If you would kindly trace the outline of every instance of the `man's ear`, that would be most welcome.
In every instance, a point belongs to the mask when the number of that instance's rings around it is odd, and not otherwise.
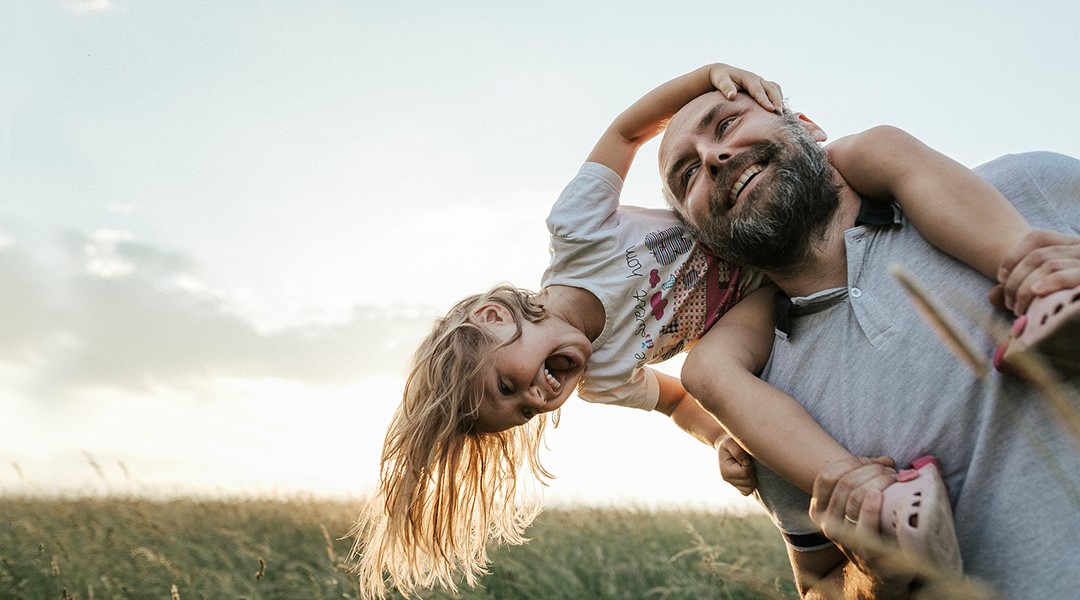
[[[800,122],[810,133],[816,141],[823,142],[827,140],[827,135],[821,127],[803,113],[794,113]]]
[[[512,320],[510,312],[504,305],[497,303],[487,303],[474,310],[473,316],[477,323],[491,325],[498,325],[503,324]]]

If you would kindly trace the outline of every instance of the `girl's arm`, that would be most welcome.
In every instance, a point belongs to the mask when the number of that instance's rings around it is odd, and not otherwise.
[[[898,202],[920,233],[933,245],[995,280],[1006,255],[1032,229],[1006,198],[992,186],[969,169],[927,146],[902,130],[887,126],[878,126],[860,134],[842,138],[827,146],[831,162],[856,192],[873,199]]]
[[[803,407],[791,397],[761,380],[756,375],[764,366],[770,354],[774,333],[775,316],[773,298],[776,288],[770,285],[757,290],[739,302],[721,318],[690,352],[682,370],[682,383],[707,410],[716,416],[743,448],[779,475],[808,493],[812,491],[815,477],[829,464],[839,460],[855,460],[853,456],[822,429]]]
[[[699,402],[687,392],[678,378],[650,369],[656,375],[660,388],[660,394],[655,410],[669,416],[675,424],[695,438],[713,447],[717,452],[719,468],[722,478],[745,495],[752,493],[756,486],[756,477],[749,455],[732,437],[712,414],[705,410]]]
[[[998,279],[1001,283],[992,292],[991,299],[997,306],[1008,308],[1018,314],[1024,314],[1032,300],[1061,290],[1080,287],[1080,237],[1047,230],[1037,230],[1028,235],[1022,242],[1011,250],[1004,260]]]
[[[741,89],[746,92],[767,110],[776,111],[782,106],[782,93],[778,85],[750,72],[724,64],[719,63],[704,66],[664,83],[647,93],[618,116],[604,132],[586,160],[604,165],[625,180],[637,151],[641,146],[663,131],[667,121],[687,103],[701,95],[718,89],[730,99]],[[686,391],[678,379],[654,371],[660,384],[660,395],[656,410],[670,416],[676,424],[696,438],[717,448],[723,478],[747,494],[747,485],[752,487],[753,473],[748,458],[737,446],[726,442],[729,437],[713,416],[707,412]]]
[[[707,65],[662,84],[646,94],[617,117],[603,134],[594,147],[587,160],[602,164],[611,169],[624,180],[639,147],[663,131],[666,121],[687,103],[701,95],[718,89],[729,98],[733,98],[739,89],[744,90],[766,110],[775,111],[782,106],[782,93],[778,85],[750,72],[720,63],[711,65]]]

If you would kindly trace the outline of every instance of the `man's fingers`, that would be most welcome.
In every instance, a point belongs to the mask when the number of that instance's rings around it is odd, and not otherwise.
[[[996,284],[991,290],[988,295],[988,299],[993,306],[1000,309],[1006,309],[1004,287],[1002,284]]]
[[[867,495],[873,492],[879,492],[895,481],[895,474],[892,469],[879,463],[872,463],[854,471],[841,480],[840,485],[845,486],[848,490],[842,509],[842,513],[845,517],[858,518]],[[839,499],[839,495],[834,494],[834,498]]]
[[[815,480],[811,502],[811,517],[823,530],[828,537],[831,532],[843,527],[846,520],[858,518],[868,492],[879,492],[895,480],[895,471],[892,467],[893,462],[889,457],[863,458],[829,464]]]
[[[886,456],[879,456],[877,457],[866,457],[864,458],[867,462],[884,466],[891,469],[895,469],[896,466],[895,461],[892,457]]]
[[[856,528],[856,534],[860,536],[876,536],[880,534],[880,521],[881,511],[883,504],[883,494],[881,490],[870,490],[866,493],[858,513]]]
[[[815,479],[812,490],[811,509],[811,514],[815,521],[819,521],[819,517],[823,518],[831,502],[834,491],[840,479],[847,473],[863,464],[858,458],[831,463],[824,468]]]

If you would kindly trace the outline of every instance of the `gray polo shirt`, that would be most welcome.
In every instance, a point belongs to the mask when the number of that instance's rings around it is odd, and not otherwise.
[[[902,465],[927,452],[938,457],[949,486],[966,573],[982,578],[1010,598],[1076,598],[1080,582],[1080,440],[1070,440],[1047,404],[1029,386],[993,373],[981,380],[955,358],[921,317],[887,269],[896,262],[914,275],[969,333],[988,358],[995,343],[986,328],[991,321],[1007,328],[1009,315],[991,310],[985,298],[993,282],[932,247],[901,217],[895,224],[857,226],[846,231],[848,286],[793,300],[789,316],[789,336],[779,333],[762,378],[799,400],[828,432],[857,456],[889,455]],[[1080,234],[1080,161],[1048,152],[1005,156],[975,170],[1002,191],[1034,227]],[[815,528],[807,515],[809,497],[759,465],[759,497],[792,545],[812,550]]]

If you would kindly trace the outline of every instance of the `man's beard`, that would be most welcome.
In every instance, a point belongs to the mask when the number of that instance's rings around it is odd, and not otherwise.
[[[839,204],[840,187],[833,179],[833,171],[825,151],[792,114],[785,113],[781,134],[775,141],[762,142],[732,160],[710,195],[706,222],[692,224],[698,239],[719,256],[736,263],[778,273],[787,273],[798,269],[808,257],[810,251],[823,235]],[[731,173],[740,173],[754,163],[767,164],[767,170],[756,177],[765,177],[733,207],[728,208]]]

